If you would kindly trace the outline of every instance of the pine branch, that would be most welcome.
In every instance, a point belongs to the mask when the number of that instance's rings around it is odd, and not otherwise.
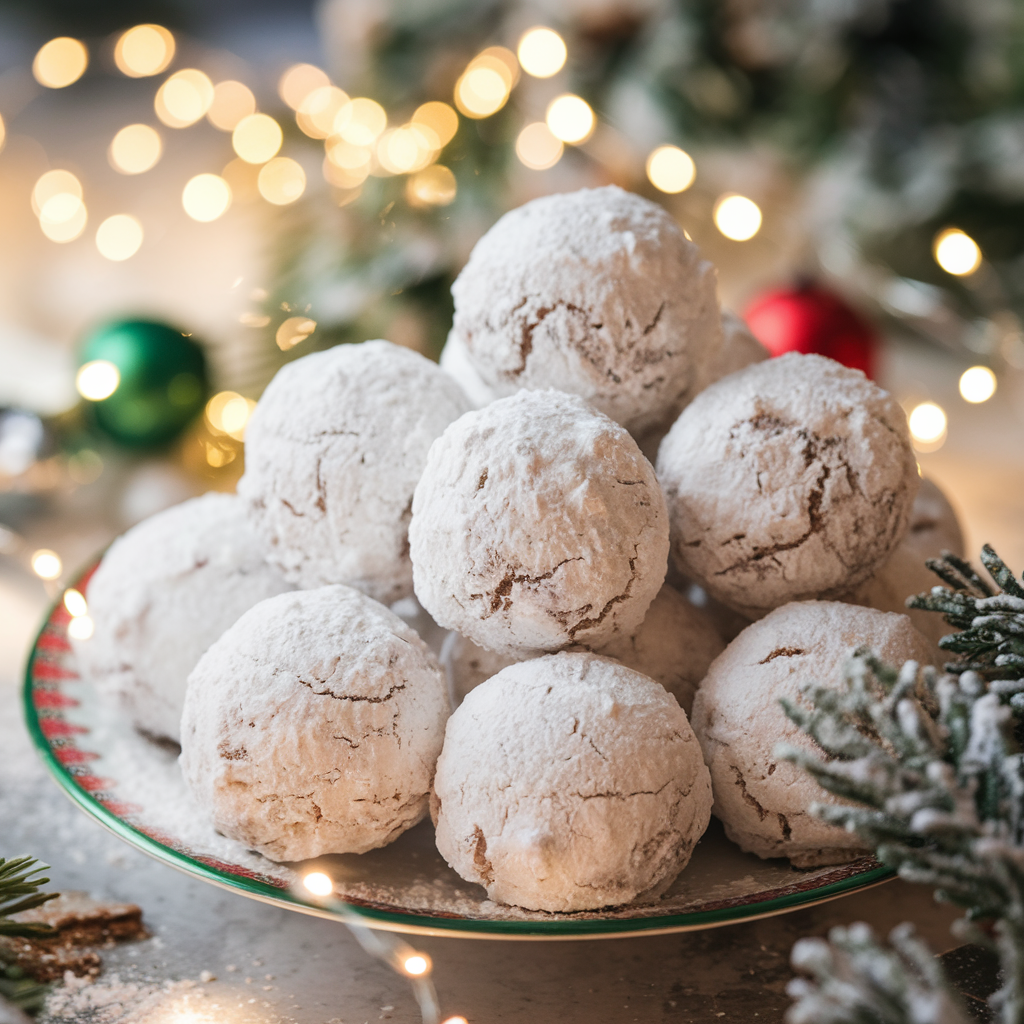
[[[981,550],[981,561],[999,588],[998,593],[965,561],[945,550],[940,559],[929,559],[926,564],[948,587],[935,586],[930,592],[909,598],[906,606],[941,613],[947,622],[960,631],[941,638],[939,648],[960,656],[959,660],[946,664],[946,670],[955,673],[976,672],[990,679],[1014,679],[1024,672],[1024,587],[988,544]]]
[[[890,948],[880,944],[870,927],[860,922],[847,927],[834,927],[826,940],[807,937],[798,941],[791,952],[791,964],[803,976],[790,981],[786,992],[796,1001],[786,1014],[786,1024],[968,1024],[969,1018],[956,994],[948,987],[939,964],[908,923],[897,926],[889,936]]]
[[[992,920],[1006,983],[993,999],[1005,1024],[1024,1024],[1024,756],[1015,736],[1013,702],[1024,696],[1024,682],[991,681],[974,671],[942,675],[909,661],[897,672],[862,648],[847,666],[842,689],[805,685],[801,705],[783,700],[784,711],[817,742],[825,755],[782,743],[775,753],[804,767],[824,789],[851,804],[813,804],[811,810],[825,821],[856,834],[905,879],[933,886],[940,897],[964,907],[969,918]],[[876,1018],[904,1022],[932,1018],[898,1017]],[[856,973],[857,957],[843,961]]]
[[[47,868],[30,857],[20,857],[9,860],[0,857],[0,936],[19,937],[37,937],[54,931],[49,924],[16,922],[8,919],[13,915],[35,908],[57,897],[58,893],[39,893],[40,887],[48,883],[50,878],[37,876]]]

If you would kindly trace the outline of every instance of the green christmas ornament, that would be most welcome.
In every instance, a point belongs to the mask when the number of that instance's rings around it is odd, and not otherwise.
[[[79,360],[78,387],[98,428],[123,445],[138,448],[154,447],[173,440],[202,409],[208,393],[208,381],[205,357],[201,345],[178,329],[160,321],[139,319],[120,319],[108,323],[91,332],[82,343]]]

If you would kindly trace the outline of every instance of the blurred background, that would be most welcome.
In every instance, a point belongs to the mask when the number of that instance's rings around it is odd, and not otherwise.
[[[894,393],[908,412],[923,472],[941,484],[964,519],[970,552],[987,540],[1019,571],[1024,551],[1024,0],[253,0],[144,0],[81,4],[66,0],[6,1],[0,9],[0,644],[12,669],[42,608],[113,535],[158,509],[210,488],[232,489],[242,469],[245,422],[261,390],[282,362],[336,343],[382,337],[437,357],[451,321],[450,285],[478,237],[505,211],[541,194],[614,182],[663,204],[718,267],[721,301],[744,317],[771,351],[819,351],[866,370]]]

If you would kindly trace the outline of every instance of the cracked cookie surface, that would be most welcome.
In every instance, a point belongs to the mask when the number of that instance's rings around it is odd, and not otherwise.
[[[508,396],[518,389],[552,387],[579,395],[634,433],[641,433],[677,413],[694,394],[702,362],[719,343],[721,334],[714,269],[661,206],[612,186],[538,198],[506,214],[480,239],[452,288],[455,307],[452,335],[453,353],[495,397]]]
[[[282,595],[253,607],[209,649],[190,676],[182,724],[182,772],[194,796],[219,831],[276,860],[299,860],[327,853],[362,852],[387,844],[426,815],[430,783],[449,711],[445,680],[435,656],[411,628],[386,608],[352,588],[336,585]]]
[[[463,878],[485,886],[491,899],[535,910],[570,912],[626,903],[645,893],[653,897],[682,871],[710,818],[711,786],[698,744],[684,714],[670,694],[652,680],[609,659],[583,653],[564,653],[513,664],[472,691],[449,721],[430,800],[438,850]]]
[[[252,521],[268,546],[268,557],[292,583],[307,588],[343,582],[389,604],[412,593],[407,534],[413,492],[433,440],[471,405],[457,384],[433,362],[412,351],[380,340],[339,346],[301,358],[283,367],[270,383],[253,414],[246,433],[246,470],[237,490],[248,502]]]
[[[417,599],[441,626],[456,630],[488,650],[505,653],[554,651],[579,643],[591,648],[639,625],[663,581],[667,565],[668,525],[664,499],[652,468],[626,431],[577,397],[555,391],[523,391],[459,418],[431,447],[423,475],[415,491],[409,535]]]
[[[892,397],[861,374],[821,356],[792,354],[748,367],[703,390],[677,420],[659,448],[657,464],[671,519],[673,560],[681,573],[699,583],[710,595],[752,619],[791,600],[843,597],[881,566],[905,535],[919,480],[904,413]]]
[[[837,803],[838,799],[819,786],[802,768],[774,756],[776,744],[784,742],[810,749],[817,746],[787,717],[779,703],[780,697],[801,703],[800,686],[811,682],[840,687],[844,663],[856,648],[865,644],[887,663],[899,665],[910,658],[925,664],[932,662],[932,647],[905,616],[842,603],[810,601],[787,604],[746,628],[713,663],[698,690],[691,719],[710,771],[714,793],[714,814],[723,821],[727,836],[744,849],[763,858],[788,857],[796,867],[810,867],[848,861],[866,852],[848,832],[819,820],[809,812],[812,802]]]
[[[261,600],[292,589],[279,572],[265,561],[265,549],[248,522],[244,503],[234,495],[210,493],[165,510],[137,524],[111,545],[87,586],[88,608],[95,627],[91,638],[73,641],[78,662],[104,695],[119,702],[137,727],[153,735],[177,741],[188,675],[208,647],[247,610]]]

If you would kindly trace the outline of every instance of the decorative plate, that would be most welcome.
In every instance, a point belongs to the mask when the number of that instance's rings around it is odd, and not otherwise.
[[[314,865],[334,878],[340,897],[372,927],[400,932],[482,938],[556,939],[608,937],[699,929],[782,913],[886,881],[894,874],[869,856],[841,866],[798,871],[782,860],[763,861],[728,842],[715,819],[684,871],[661,897],[602,911],[558,914],[525,911],[488,901],[484,889],[462,880],[437,853],[429,820],[416,826],[388,847],[362,855],[320,857]],[[60,601],[51,610],[31,652],[26,671],[24,705],[28,728],[38,750],[60,787],[83,810],[128,843],[186,873],[259,900],[308,914],[331,918],[340,916],[303,898],[296,884],[311,864],[277,864],[216,833],[193,806],[177,766],[174,744],[153,742],[136,732],[117,709],[99,698],[92,681],[79,673],[68,634],[69,615]],[[84,591],[91,569],[75,585]]]

